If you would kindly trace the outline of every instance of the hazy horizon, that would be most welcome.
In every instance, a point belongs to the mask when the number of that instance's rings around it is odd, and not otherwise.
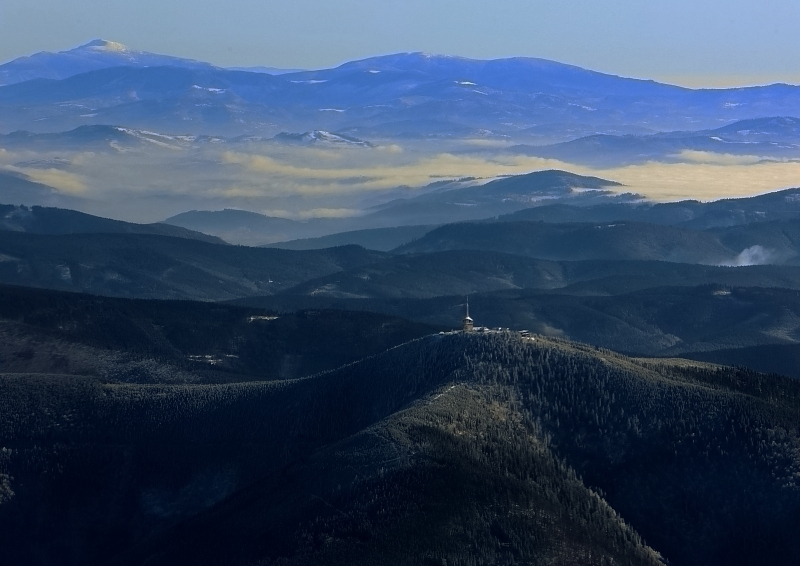
[[[456,77],[456,91],[441,86],[453,80],[430,75],[424,88],[407,96],[416,78],[372,90],[371,83],[354,81],[339,90],[322,87],[335,74],[289,82],[284,99],[245,100],[248,95],[214,85],[188,85],[184,98],[162,105],[172,94],[153,95],[150,111],[132,87],[100,102],[93,91],[31,109],[24,98],[3,117],[2,131],[62,132],[84,124],[106,124],[172,135],[273,136],[280,132],[339,131],[369,142],[370,149],[261,145],[195,148],[175,141],[143,140],[141,148],[85,147],[79,142],[48,148],[9,145],[0,149],[0,168],[53,188],[83,211],[126,220],[157,221],[189,209],[241,208],[289,218],[357,215],[383,200],[408,195],[436,180],[469,176],[485,179],[546,169],[559,169],[621,182],[625,189],[659,201],[747,196],[800,185],[800,155],[792,134],[725,140],[709,145],[619,150],[609,147],[606,162],[592,162],[579,153],[540,155],[515,153],[514,145],[543,146],[601,134],[624,136],[713,129],[744,119],[800,115],[795,99],[772,104],[772,97],[688,103],[677,98],[657,108],[636,105],[661,100],[644,82],[638,103],[631,102],[630,82],[620,81],[619,90],[593,91],[586,76],[548,79],[540,89],[534,80],[505,88],[501,79],[488,97],[470,77]],[[100,38],[119,43],[133,50],[197,60],[224,67],[265,66],[279,68],[330,69],[342,63],[392,53],[420,52],[483,60],[511,57],[537,57],[603,73],[695,88],[800,82],[800,4],[784,0],[691,3],[687,1],[642,3],[626,0],[609,3],[508,0],[492,4],[480,0],[375,4],[354,0],[330,4],[309,0],[291,3],[240,1],[223,5],[205,0],[164,4],[149,0],[134,5],[96,0],[9,0],[0,7],[0,60],[6,61],[43,51],[62,52]],[[207,120],[198,108],[215,108]]]
[[[716,76],[664,75],[659,77],[630,75],[586,67],[565,61],[532,55],[511,55],[495,57],[471,57],[456,53],[427,52],[422,50],[406,50],[364,54],[350,59],[341,60],[327,66],[303,67],[279,66],[267,61],[245,65],[239,64],[217,65],[222,68],[239,69],[256,69],[260,68],[293,71],[310,71],[334,68],[350,62],[367,60],[384,56],[411,53],[419,53],[439,57],[449,57],[485,61],[514,58],[544,59],[558,63],[575,66],[609,75],[644,80],[653,80],[660,83],[692,89],[722,89],[742,87],[763,86],[774,84],[800,85],[800,72],[796,74],[794,80],[789,77],[770,75],[720,75]],[[51,51],[41,50],[23,54],[6,60],[0,60],[0,65],[22,58],[44,52],[61,53],[76,49],[98,40],[121,44],[132,51],[153,53],[215,64],[209,60],[163,52],[153,52],[120,42],[108,37],[93,37],[79,43]]]
[[[166,5],[150,0],[134,5],[94,1],[10,0],[0,7],[0,60],[7,61],[41,51],[62,51],[96,38],[118,41],[134,49],[200,60],[224,67],[259,66],[312,69],[333,67],[344,62],[391,53],[418,51],[480,59],[515,57],[539,57],[615,75],[649,79],[690,87],[725,87],[777,83],[800,84],[800,70],[797,65],[800,43],[795,30],[800,29],[800,5],[790,0],[772,0],[755,5],[746,1],[693,3],[687,1],[642,3],[620,0],[611,6],[584,1],[565,3],[509,0],[499,5],[482,1],[425,3],[418,1],[377,5],[360,0],[349,0],[332,5],[310,0],[292,3],[243,1],[221,5],[206,0],[189,4],[174,2]]]

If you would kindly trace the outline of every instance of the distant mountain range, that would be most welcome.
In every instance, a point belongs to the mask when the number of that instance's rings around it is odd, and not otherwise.
[[[246,211],[191,211],[166,219],[165,223],[215,235],[231,243],[263,244],[290,249],[312,249],[334,245],[355,244],[378,250],[387,251],[425,235],[418,227],[468,221],[486,221],[474,230],[465,229],[467,235],[500,228],[486,228],[485,222],[507,222],[534,221],[550,223],[569,223],[614,224],[625,221],[695,230],[720,229],[749,224],[752,231],[772,229],[779,231],[755,243],[783,248],[779,234],[783,222],[796,220],[800,215],[800,189],[789,189],[747,198],[723,199],[706,203],[690,200],[668,203],[651,203],[634,195],[613,193],[606,189],[619,185],[611,181],[556,171],[543,171],[524,175],[508,177],[485,183],[469,180],[438,184],[417,197],[397,200],[375,207],[366,215],[350,218],[301,221],[270,217]],[[490,246],[492,239],[483,241],[478,237],[473,244],[480,250]],[[458,226],[448,226],[440,230],[458,230]],[[735,253],[739,253],[748,246],[741,246]],[[413,245],[424,245],[424,239]],[[654,256],[662,259],[653,249]]]
[[[508,215],[499,216],[498,221],[511,221],[528,220],[561,223],[570,222],[610,222],[625,220],[698,229],[721,228],[751,223],[762,226],[764,222],[796,220],[800,215],[800,188],[793,188],[750,197],[725,199],[708,202],[691,200],[663,203],[642,202],[602,203],[590,206],[578,207],[563,203],[548,204],[533,208],[527,208]]]
[[[81,46],[68,50],[55,53],[49,52],[40,52],[13,60],[0,66],[0,86],[18,83],[36,79],[63,79],[86,72],[100,69],[123,66],[136,67],[173,66],[189,68],[213,68],[210,64],[193,60],[133,50],[121,43],[100,39],[95,39]]]
[[[500,150],[501,152],[562,160],[566,162],[596,167],[609,167],[641,163],[648,161],[678,162],[687,158],[683,152],[690,151],[752,156],[763,159],[800,160],[800,118],[788,117],[772,117],[738,121],[721,128],[709,130],[621,136],[598,134],[552,145],[516,145]],[[260,144],[286,144],[291,145],[366,148],[375,147],[373,143],[350,135],[322,130],[302,132],[281,132],[271,137],[249,135],[229,136],[167,134],[153,131],[107,125],[88,125],[61,132],[38,133],[22,130],[0,135],[0,145],[7,148],[35,150],[70,151],[90,148],[97,151],[120,151],[128,148],[153,147],[197,148],[213,144],[217,146],[238,146]]]
[[[663,244],[668,234],[699,234],[724,246],[715,254],[706,254],[701,247],[685,250],[702,263],[737,263],[739,254],[749,247],[760,245],[766,255],[751,257],[755,263],[788,261],[797,251],[795,222],[800,214],[800,189],[787,189],[749,198],[727,199],[705,203],[691,200],[668,203],[651,203],[633,194],[611,192],[619,183],[555,170],[501,178],[488,182],[472,179],[435,183],[421,190],[418,197],[394,200],[368,209],[366,214],[354,217],[299,220],[269,216],[244,210],[188,211],[154,224],[135,224],[110,220],[65,209],[70,200],[46,186],[29,181],[19,174],[0,174],[4,198],[12,203],[32,192],[59,202],[62,209],[1,205],[0,229],[50,234],[100,232],[120,232],[177,236],[247,245],[264,245],[301,250],[354,244],[384,252],[408,244],[408,251],[455,249],[498,249],[524,254],[518,246],[539,241],[506,234],[511,240],[498,243],[498,235],[513,228],[502,225],[535,226],[539,238],[546,232],[556,239],[551,248],[540,243],[534,257],[553,258],[542,254],[563,245],[556,233],[564,228],[547,228],[547,224],[578,227],[577,223],[609,230],[592,232],[592,238],[578,240],[573,251],[595,244],[617,229],[629,232],[621,240],[626,246],[639,240],[632,233],[643,229]],[[624,256],[629,259],[665,259],[662,249],[650,249],[637,243],[643,255]],[[433,233],[438,226],[464,221],[480,222],[465,228],[458,225],[443,226]],[[451,235],[436,243],[431,239],[445,233]],[[600,250],[609,258],[614,257],[611,248]],[[562,259],[581,259],[558,255]],[[48,162],[42,166],[58,166]]]
[[[571,203],[585,206],[601,203],[637,202],[642,199],[638,195],[614,193],[612,189],[621,185],[613,181],[556,170],[551,170],[501,178],[489,181],[467,178],[459,180],[437,182],[420,189],[418,196],[394,200],[367,209],[364,215],[347,218],[321,218],[302,221],[270,217],[251,212],[234,210],[212,211],[191,211],[168,218],[163,222],[218,236],[231,243],[255,245],[305,238],[314,238],[348,231],[416,225],[439,224],[480,219],[514,212],[545,202]],[[419,233],[409,233],[409,237],[415,237]]]
[[[500,220],[366,230],[323,237],[316,243],[340,246],[314,250],[306,241],[286,245],[289,249],[269,249],[222,245],[219,239],[186,229],[196,223],[207,226],[210,232],[224,232],[227,223],[254,230],[277,229],[282,221],[290,231],[297,222],[233,210],[216,213],[195,212],[180,216],[187,228],[165,224],[138,225],[100,218],[68,210],[6,206],[0,206],[0,282],[133,297],[219,299],[278,294],[296,297],[369,299],[424,298],[512,289],[539,289],[579,295],[616,294],[666,285],[678,286],[712,284],[799,288],[800,224],[797,219],[751,222],[706,229],[622,220],[610,222],[553,222]],[[400,245],[387,254],[348,244],[360,243],[385,251],[390,241]],[[732,206],[759,205],[753,198]],[[590,211],[593,207],[573,207]]]
[[[770,116],[800,116],[800,87],[782,84],[747,88],[693,90],[649,81],[618,77],[542,59],[528,58],[481,60],[416,53],[402,53],[349,62],[335,68],[278,75],[218,68],[206,63],[133,51],[117,43],[98,40],[67,52],[38,54],[0,65],[0,121],[5,132],[22,129],[44,132],[61,131],[88,124],[120,124],[126,127],[200,135],[274,135],[282,131],[334,131],[359,138],[388,137],[504,137],[562,140],[598,133],[621,134],[717,128],[732,121]]]
[[[139,129],[105,125],[89,125],[62,132],[46,133],[36,133],[20,130],[6,134],[0,134],[0,146],[7,148],[46,151],[70,151],[91,149],[95,151],[117,152],[135,148],[154,147],[184,149],[203,147],[212,144],[219,146],[235,146],[263,144],[365,148],[374,147],[371,143],[354,137],[321,130],[298,133],[282,132],[272,137],[254,136],[225,137],[206,135],[174,135]]]
[[[687,158],[683,152],[689,151],[752,156],[763,159],[800,160],[800,118],[788,117],[772,117],[739,121],[717,129],[686,132],[671,132],[648,135],[628,135],[620,136],[599,134],[557,144],[542,146],[518,145],[505,150],[516,154],[558,159],[566,162],[598,167],[622,166],[650,161],[678,162]]]

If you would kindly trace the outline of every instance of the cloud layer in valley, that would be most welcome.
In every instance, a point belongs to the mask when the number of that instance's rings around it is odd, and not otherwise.
[[[432,152],[394,145],[369,149],[352,149],[261,146],[244,151],[208,149],[172,152],[142,151],[119,153],[77,152],[73,155],[6,151],[0,152],[0,167],[53,187],[65,194],[82,198],[87,212],[147,223],[190,209],[217,209],[232,207],[297,218],[357,215],[360,210],[390,199],[414,196],[420,188],[436,181],[469,177],[488,180],[503,175],[515,175],[543,169],[558,169],[605,178],[625,184],[621,191],[635,192],[658,201],[689,199],[712,200],[721,198],[747,196],[800,185],[800,163],[767,161],[757,156],[733,156],[703,152],[684,152],[679,163],[655,162],[600,170],[556,160],[499,153],[457,153],[451,148]],[[56,161],[59,167],[47,166]]]

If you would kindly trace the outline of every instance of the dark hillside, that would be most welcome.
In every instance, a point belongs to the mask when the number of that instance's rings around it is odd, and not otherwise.
[[[624,221],[608,224],[554,224],[539,222],[464,223],[446,225],[431,231],[422,238],[393,250],[398,253],[416,253],[464,249],[496,251],[550,260],[649,260],[709,264],[721,264],[733,262],[741,250],[732,250],[721,243],[714,235],[704,232],[665,226]]]
[[[800,379],[800,344],[796,343],[788,344],[769,344],[731,349],[712,350],[693,352],[683,352],[682,356],[690,359],[709,362],[750,368],[761,372],[785,375]]]
[[[91,378],[8,374],[0,379],[0,437],[4,438],[3,471],[15,479],[10,483],[15,496],[0,508],[0,528],[10,536],[2,538],[2,553],[14,563],[45,564],[96,564],[152,532],[191,516],[265,474],[273,476],[288,464],[319,446],[344,438],[385,417],[443,381],[458,364],[457,357],[444,355],[442,348],[413,346],[358,365],[358,372],[347,368],[311,379],[275,384],[258,383],[210,386],[138,386],[104,385]],[[50,478],[47,472],[53,465],[62,469]]]
[[[55,236],[0,231],[0,282],[4,283],[127,297],[173,299],[219,300],[275,292],[309,279],[345,269],[371,263],[385,256],[380,253],[353,246],[320,250],[296,251],[211,244],[190,239],[138,234],[75,234]]]
[[[449,251],[391,257],[372,264],[304,282],[283,292],[292,295],[327,296],[341,298],[424,298],[445,295],[464,295],[477,292],[514,288],[552,288],[564,286],[566,277],[564,267],[555,262],[539,260],[504,253],[467,250]]]
[[[29,208],[24,206],[0,205],[0,230],[41,234],[112,233],[141,234],[151,234],[194,239],[211,243],[224,244],[225,242],[219,238],[196,231],[161,223],[139,224],[103,218],[68,209],[33,206]]]
[[[42,203],[54,206],[80,206],[81,199],[66,195],[52,187],[31,180],[27,175],[10,171],[0,171],[0,200],[6,203],[23,204]],[[4,210],[3,215],[11,209],[11,205],[0,205],[0,210]]]
[[[5,375],[0,382],[0,436],[5,439],[2,466],[14,495],[0,507],[1,551],[14,563],[92,565],[126,549],[115,564],[337,564],[501,563],[657,564],[657,558],[622,520],[674,564],[690,566],[795,565],[800,557],[800,439],[800,382],[688,361],[638,361],[608,351],[540,337],[532,341],[502,334],[429,336],[332,372],[292,382],[206,386],[104,385],[91,379]],[[583,486],[598,490],[619,516]]]
[[[784,263],[799,264],[798,252],[800,252],[800,219],[786,221],[758,222],[731,227],[710,229],[708,232],[717,236],[724,245],[734,250],[739,249],[744,250],[739,259],[740,262],[780,264]]]
[[[800,189],[794,188],[746,198],[723,199],[709,202],[690,200],[668,203],[604,203],[588,206],[574,206],[567,204],[554,204],[525,209],[498,217],[499,221],[539,221],[559,223],[570,222],[611,222],[623,220],[684,227],[701,230],[718,227],[722,228],[753,223],[796,220],[800,217]]]
[[[716,285],[726,287],[752,287],[798,289],[800,281],[800,267],[783,265],[713,266],[693,264],[684,264],[668,262],[644,262],[634,261],[616,262],[604,261],[602,262],[575,262],[568,264],[573,267],[569,284],[559,289],[559,293],[582,295],[610,295],[628,293],[656,287],[688,287],[704,285]]]
[[[143,383],[173,382],[207,383],[298,378],[342,365],[383,351],[393,346],[439,330],[435,327],[390,316],[365,312],[306,311],[278,316],[260,309],[187,301],[132,300],[0,285],[0,371],[18,373],[58,373],[100,377],[104,380]]]
[[[475,294],[470,296],[470,312],[477,325],[529,330],[547,335],[563,337],[625,352],[650,355],[681,355],[686,352],[726,350],[767,345],[800,344],[800,297],[797,290],[705,285],[696,287],[656,287],[615,295],[570,295],[561,290],[547,291],[524,289]],[[289,312],[297,309],[322,308],[357,309],[396,315],[426,323],[459,328],[464,308],[464,296],[443,296],[426,299],[339,299],[323,295],[305,296],[277,295],[270,297],[255,297],[234,302]],[[715,358],[715,361],[737,364],[737,358]],[[789,363],[793,358],[790,350],[785,350],[787,357],[782,363]],[[748,367],[768,369],[763,364]]]
[[[654,261],[550,261],[492,251],[453,250],[420,254],[405,254],[381,260],[375,263],[310,280],[281,292],[287,295],[346,298],[425,298],[450,295],[465,295],[505,289],[526,289],[557,290],[561,293],[580,295],[615,295],[653,287],[715,284],[738,286],[777,287],[800,289],[800,267],[768,265],[729,267]]]
[[[301,250],[310,249],[320,249],[344,245],[359,245],[367,249],[387,252],[397,247],[421,236],[437,226],[434,225],[411,225],[403,226],[346,231],[319,237],[311,238],[295,239],[287,241],[281,241],[263,246],[285,249]]]
[[[375,565],[556,563],[662,565],[657,554],[595,493],[587,489],[576,475],[552,454],[539,429],[526,422],[508,405],[471,386],[453,385],[427,401],[395,415],[288,468],[279,482],[263,480],[188,524],[127,555],[115,564],[137,564],[150,559],[156,564],[180,563],[188,558],[198,564],[247,563],[259,558],[283,564]]]

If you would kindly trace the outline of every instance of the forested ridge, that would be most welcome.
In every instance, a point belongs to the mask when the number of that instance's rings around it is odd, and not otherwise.
[[[172,564],[179,560],[200,564],[432,563],[656,564],[659,552],[672,564],[797,564],[800,548],[795,535],[800,529],[800,383],[791,379],[683,360],[636,360],[609,351],[539,336],[533,342],[512,332],[473,336],[460,334],[426,336],[344,367],[295,381],[217,385],[159,385],[105,384],[93,378],[3,375],[0,437],[4,439],[3,468],[14,496],[0,506],[0,525],[19,542],[3,550],[36,563],[29,549],[39,548],[39,563],[102,564],[115,557],[118,564]],[[31,515],[36,499],[46,505]],[[117,518],[97,524],[97,515]]]
[[[218,383],[297,378],[354,361],[439,329],[435,326],[407,321],[399,317],[363,312],[349,312],[322,309],[280,314],[264,309],[188,301],[134,300],[0,285],[0,367],[4,373],[57,373],[99,377],[108,382],[159,383]]]

